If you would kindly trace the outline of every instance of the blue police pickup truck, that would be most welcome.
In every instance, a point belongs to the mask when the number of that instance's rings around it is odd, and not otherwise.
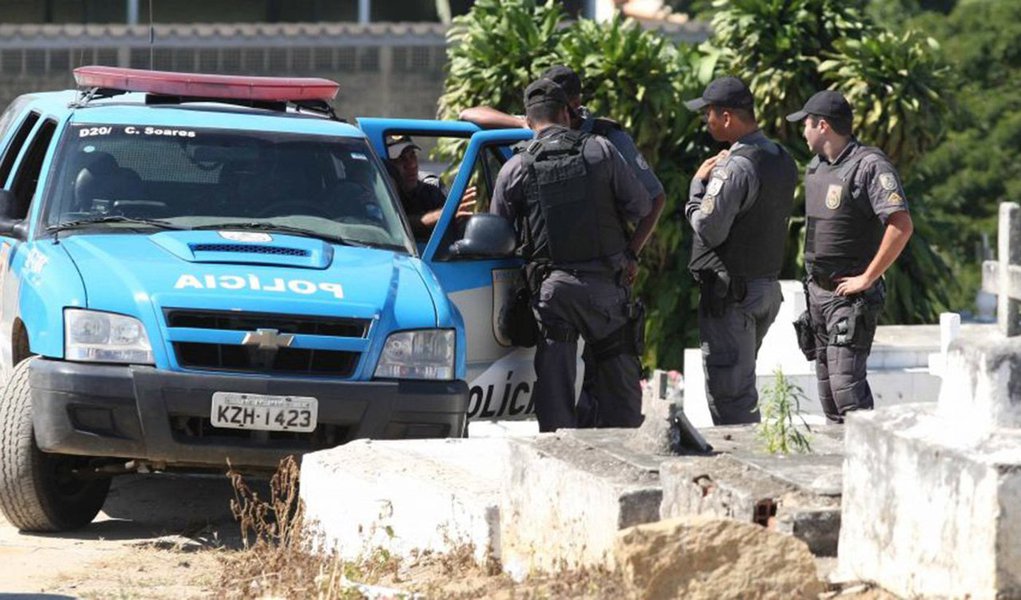
[[[483,202],[510,145],[531,136],[526,130],[480,131],[469,123],[362,118],[355,126],[338,120],[329,105],[339,87],[329,80],[183,74],[100,67],[76,69],[77,90],[21,95],[0,118],[0,511],[22,530],[57,531],[86,525],[99,513],[114,475],[153,470],[222,470],[228,461],[246,469],[270,469],[282,458],[364,437],[386,439],[464,436],[467,418],[523,417],[531,413],[531,350],[512,347],[500,332],[499,313],[518,272],[509,224],[489,215],[475,215],[466,224],[454,217],[465,188],[475,185]],[[441,217],[430,238],[416,243],[385,167],[385,137],[396,133],[467,141]]]

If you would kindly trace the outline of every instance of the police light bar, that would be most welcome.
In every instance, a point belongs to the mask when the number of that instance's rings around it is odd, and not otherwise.
[[[339,89],[339,84],[331,80],[320,78],[258,77],[170,72],[101,66],[85,66],[74,69],[74,75],[77,86],[84,88],[102,88],[130,92],[143,92],[151,94],[183,97],[216,98],[249,101],[274,102],[327,101],[334,99]]]

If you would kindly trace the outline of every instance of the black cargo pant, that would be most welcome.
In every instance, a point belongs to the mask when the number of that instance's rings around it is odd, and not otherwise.
[[[885,285],[881,280],[863,293],[850,296],[839,296],[834,293],[835,283],[829,280],[821,282],[810,280],[808,284],[808,304],[816,341],[816,369],[819,397],[824,413],[831,422],[842,423],[844,413],[855,410],[872,409],[874,405],[873,395],[866,378],[867,361],[876,331],[877,321],[885,299]]]
[[[707,398],[714,424],[721,425],[759,422],[761,418],[759,413],[755,369],[757,354],[766,333],[777,316],[782,299],[779,282],[775,278],[747,279],[740,297],[723,300],[714,311],[704,296],[699,307],[699,329]]]
[[[630,330],[630,319],[625,309],[629,298],[628,290],[618,283],[614,272],[568,272],[555,269],[542,284],[536,308],[536,315],[542,332],[537,345],[534,364],[537,378],[533,394],[540,431],[553,431],[559,428],[574,428],[579,426],[636,427],[642,423],[640,378],[642,369],[635,352],[598,352]],[[577,408],[575,401],[575,384],[577,373],[577,341],[580,335],[595,350],[585,369],[591,369],[591,386]]]

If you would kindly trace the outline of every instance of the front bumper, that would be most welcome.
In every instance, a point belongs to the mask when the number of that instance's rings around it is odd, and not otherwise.
[[[459,437],[464,430],[469,392],[465,381],[346,381],[244,376],[214,373],[189,373],[160,370],[152,367],[101,365],[36,358],[30,369],[34,427],[37,444],[43,452],[143,460],[162,466],[225,467],[229,458],[232,465],[243,467],[274,468],[283,457],[329,447],[358,438],[391,439]],[[209,423],[212,394],[217,391],[275,395],[310,396],[318,399],[318,427],[312,433],[272,432],[213,428]]]

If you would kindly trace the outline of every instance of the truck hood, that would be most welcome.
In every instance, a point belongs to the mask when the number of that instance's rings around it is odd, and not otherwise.
[[[145,311],[176,307],[393,319],[397,324],[422,327],[436,326],[435,306],[429,285],[424,281],[419,260],[386,250],[332,245],[317,239],[289,235],[242,232],[172,231],[150,235],[128,234],[79,234],[60,240],[82,276],[89,308],[145,316]]]

